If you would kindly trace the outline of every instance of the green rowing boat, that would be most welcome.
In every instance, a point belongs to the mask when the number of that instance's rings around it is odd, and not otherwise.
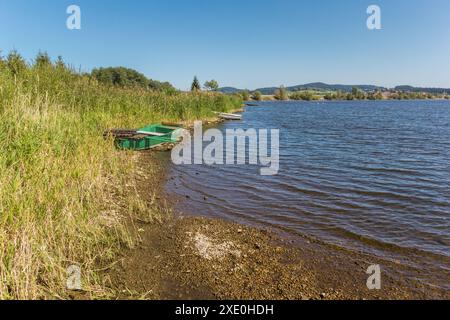
[[[138,130],[114,130],[109,132],[115,139],[115,144],[119,149],[140,151],[141,150],[146,150],[154,148],[164,144],[174,144],[179,142],[181,138],[183,129],[179,127],[166,126],[161,124],[153,124]]]

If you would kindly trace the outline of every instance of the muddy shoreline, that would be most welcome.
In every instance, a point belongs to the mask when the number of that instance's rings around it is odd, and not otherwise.
[[[405,266],[365,254],[331,246],[306,236],[293,240],[283,237],[271,230],[254,228],[220,220],[172,214],[173,197],[165,193],[164,186],[166,179],[166,164],[158,153],[145,152],[139,155],[139,174],[136,179],[140,185],[137,195],[163,214],[160,218],[149,221],[140,219],[132,222],[132,227],[140,242],[133,248],[124,251],[120,260],[106,275],[118,299],[159,299],[163,300],[220,299],[326,300],[345,299],[357,300],[366,299],[450,299],[449,294],[444,290],[420,283],[415,279],[414,270],[410,270]],[[369,290],[367,286],[367,268],[375,263],[382,266],[382,290]],[[403,277],[408,271],[412,276]]]

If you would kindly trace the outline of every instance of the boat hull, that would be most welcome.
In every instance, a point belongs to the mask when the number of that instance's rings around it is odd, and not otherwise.
[[[130,150],[139,151],[148,150],[159,146],[163,144],[174,144],[180,141],[181,133],[182,128],[171,127],[158,124],[157,125],[153,125],[137,130],[136,135],[132,137],[120,138],[116,138],[115,143],[118,148],[124,150]]]
[[[242,115],[234,114],[221,113],[220,112],[219,117],[225,120],[240,120],[242,119]]]

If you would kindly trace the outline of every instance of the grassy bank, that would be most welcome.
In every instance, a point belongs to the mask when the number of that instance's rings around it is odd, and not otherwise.
[[[135,187],[129,173],[134,169],[133,154],[115,150],[111,142],[102,139],[103,130],[114,128],[137,128],[156,121],[183,121],[213,117],[213,111],[227,111],[238,108],[241,103],[240,99],[217,94],[198,94],[151,92],[143,89],[108,87],[100,84],[88,75],[81,75],[66,67],[62,61],[54,64],[38,61],[32,65],[24,64],[20,57],[0,61],[0,299],[66,298],[68,294],[65,287],[68,265],[81,266],[83,287],[95,297],[107,297],[109,293],[104,290],[103,281],[95,271],[97,267],[114,261],[115,253],[124,246],[131,245],[133,240],[125,226],[127,219],[123,214],[150,214],[152,210],[130,196],[122,200],[122,211],[113,200],[118,195],[126,195],[125,187],[131,188]]]

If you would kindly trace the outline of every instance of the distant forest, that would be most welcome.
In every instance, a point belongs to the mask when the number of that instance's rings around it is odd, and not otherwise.
[[[373,85],[353,85],[331,84],[317,82],[315,83],[311,83],[300,85],[285,87],[286,90],[290,92],[305,91],[330,92],[335,92],[352,93],[356,87],[356,89],[366,92],[375,92],[380,91],[382,92],[393,91],[415,93],[445,94],[450,94],[450,88],[422,88],[410,86],[398,86],[392,89]],[[230,87],[223,87],[218,89],[219,92],[228,93],[235,93],[244,91],[255,92],[259,92],[264,95],[275,95],[277,91],[281,87],[273,87],[259,88],[252,91]]]

